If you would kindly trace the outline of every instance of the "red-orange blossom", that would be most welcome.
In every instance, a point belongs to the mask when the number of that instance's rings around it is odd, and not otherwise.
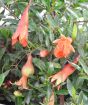
[[[52,42],[55,44],[56,44],[56,46],[54,50],[54,56],[58,58],[61,58],[66,57],[64,58],[68,57],[71,52],[75,52],[75,51],[72,45],[71,46],[72,40],[70,37],[66,37],[63,35],[62,34],[60,38],[55,40],[55,41]]]
[[[69,63],[65,65],[63,69],[58,72],[50,77],[51,79],[51,83],[54,83],[56,80],[56,85],[59,90],[60,86],[60,83],[64,82],[76,69],[77,68],[75,68],[70,64]],[[73,63],[77,64],[80,56],[79,55],[74,59]]]
[[[12,47],[14,45],[19,41],[20,44],[24,47],[26,47],[28,43],[28,11],[30,7],[31,1],[32,0],[30,0],[29,4],[27,6],[21,16],[21,18],[19,22],[16,30],[12,37]]]
[[[22,68],[21,72],[22,76],[19,81],[16,82],[16,86],[17,85],[23,88],[23,89],[27,89],[28,88],[27,84],[28,80],[27,82],[29,76],[34,74],[34,68],[32,62],[32,57],[30,53],[28,56],[28,59],[24,66]]]

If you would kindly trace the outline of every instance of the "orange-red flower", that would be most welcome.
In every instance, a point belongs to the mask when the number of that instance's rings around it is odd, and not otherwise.
[[[41,56],[39,57],[45,57],[49,55],[50,51],[49,51],[45,49],[43,50],[41,50],[39,55]]]
[[[27,79],[29,79],[25,76],[22,76],[19,81],[16,82],[16,85],[20,86],[22,89],[28,89],[27,83]]]
[[[28,88],[27,84],[27,80],[29,76],[34,74],[34,68],[32,62],[32,58],[31,53],[28,57],[28,59],[26,63],[23,67],[21,71],[22,75],[21,79],[17,82],[16,81],[16,85],[17,85],[23,88],[23,89],[27,89]]]
[[[27,7],[25,9],[18,24],[18,26],[15,32],[12,37],[12,47],[14,45],[19,41],[20,44],[24,47],[26,47],[28,43],[28,10],[30,6],[30,2]]]
[[[54,56],[58,58],[68,57],[68,56],[72,51],[75,52],[75,51],[72,45],[71,46],[72,40],[70,37],[66,37],[63,35],[61,35],[60,39],[58,39],[52,42],[55,44],[56,44],[56,48],[54,50]]]
[[[65,65],[64,68],[57,73],[53,75],[49,78],[51,78],[51,83],[54,83],[56,81],[55,87],[56,85],[58,89],[60,89],[60,85],[59,84],[65,81],[68,77],[70,75],[74,72],[76,68],[75,68],[70,64],[69,63]],[[79,59],[79,55],[74,59],[73,63],[77,64],[77,63]]]

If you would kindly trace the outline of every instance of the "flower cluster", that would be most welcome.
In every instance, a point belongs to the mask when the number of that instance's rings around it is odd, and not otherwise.
[[[13,46],[18,42],[24,47],[26,47],[28,44],[28,22],[29,24],[28,19],[28,11],[30,7],[30,2],[27,7],[25,9],[18,24],[18,26],[15,33],[13,34],[12,39],[12,46]],[[55,44],[55,47],[53,51],[53,55],[57,58],[62,59],[60,58],[65,58],[69,56],[71,52],[75,52],[75,51],[72,45],[71,46],[72,42],[72,38],[70,37],[65,37],[65,35],[61,35],[59,39],[55,39],[57,40],[53,41],[53,44]],[[21,71],[22,75],[22,76],[19,81],[16,82],[16,86],[17,85],[23,88],[24,89],[28,89],[27,82],[29,76],[33,74],[34,74],[34,68],[32,62],[32,55],[30,54],[28,55],[28,59],[27,61],[23,67]],[[51,83],[59,89],[60,87],[60,83],[64,82],[68,77],[70,75],[75,71],[75,69],[72,65],[68,63],[68,64],[65,65],[64,68],[57,73],[53,75],[50,77],[51,81]],[[51,52],[46,49],[42,50],[41,50],[39,54],[41,58],[42,57],[47,57],[50,53]],[[72,62],[76,64],[78,61],[79,57],[78,55],[74,60],[74,61]],[[55,82],[56,80],[56,84],[54,84]]]

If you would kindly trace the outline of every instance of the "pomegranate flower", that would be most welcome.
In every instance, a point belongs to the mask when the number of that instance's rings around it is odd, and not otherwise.
[[[24,10],[23,14],[21,15],[21,18],[18,24],[18,26],[14,34],[13,34],[13,36],[12,36],[12,46],[15,45],[19,41],[19,43],[24,47],[26,47],[28,43],[28,11],[30,7],[30,2],[27,7],[25,8],[25,10]],[[31,1],[30,1],[31,2]]]
[[[49,53],[51,52],[46,49],[42,50],[41,50],[39,54],[40,56],[41,57],[45,57],[49,55]]]
[[[61,58],[66,57],[64,58],[68,57],[68,56],[72,51],[75,52],[75,51],[72,45],[71,46],[72,40],[70,37],[66,37],[63,35],[61,35],[60,39],[58,39],[52,42],[55,44],[56,44],[56,48],[54,50],[54,56],[58,58]]]
[[[28,89],[27,82],[29,76],[34,74],[34,68],[32,62],[32,56],[30,55],[29,54],[28,59],[26,63],[23,67],[21,71],[22,76],[19,81],[16,82],[16,86],[17,85],[23,88],[24,89]]]
[[[75,68],[70,64],[69,63],[65,65],[64,68],[57,73],[53,75],[49,78],[51,78],[51,83],[56,83],[55,86],[57,86],[58,89],[60,89],[60,83],[64,82],[76,69],[77,68]],[[79,55],[74,59],[73,63],[77,64],[77,63],[79,59]]]

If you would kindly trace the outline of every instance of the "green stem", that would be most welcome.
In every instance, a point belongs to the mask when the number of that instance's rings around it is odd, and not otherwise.
[[[16,97],[15,104],[16,105],[22,105],[22,97]]]

